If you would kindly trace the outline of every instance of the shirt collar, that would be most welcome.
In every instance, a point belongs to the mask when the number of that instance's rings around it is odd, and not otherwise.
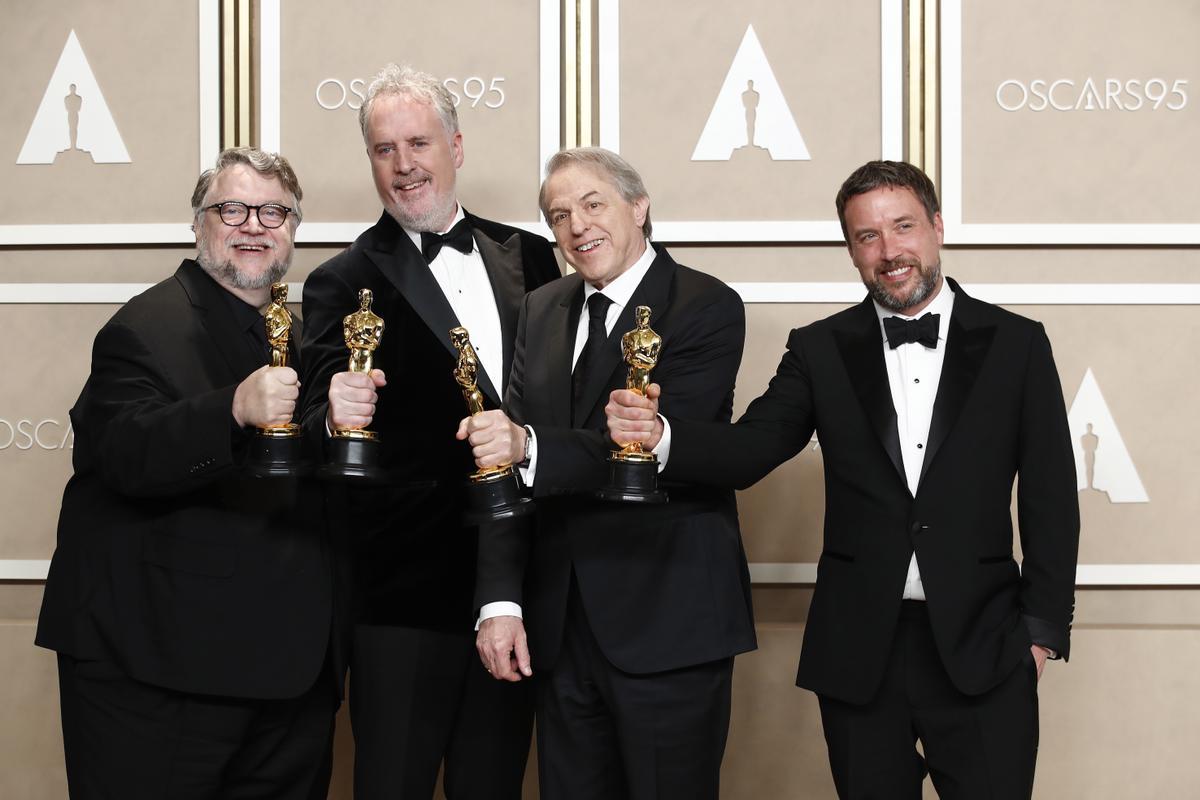
[[[645,242],[645,250],[632,266],[604,287],[602,291],[616,306],[622,308],[627,305],[633,294],[647,273],[656,255],[655,251],[648,238]],[[590,284],[584,283],[584,303],[598,290]]]

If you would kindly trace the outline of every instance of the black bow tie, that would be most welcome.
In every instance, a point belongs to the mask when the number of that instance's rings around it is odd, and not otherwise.
[[[940,315],[927,313],[915,320],[907,320],[893,316],[884,318],[883,323],[889,346],[893,350],[903,344],[915,342],[929,348],[936,348],[938,339]]]
[[[421,252],[427,263],[431,263],[437,256],[443,246],[447,245],[467,255],[473,248],[473,241],[471,231],[466,218],[456,223],[446,234],[439,234],[431,232],[421,232]]]

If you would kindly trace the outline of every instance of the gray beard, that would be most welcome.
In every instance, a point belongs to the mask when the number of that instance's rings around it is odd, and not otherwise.
[[[447,208],[433,208],[426,213],[416,216],[406,214],[398,205],[388,205],[386,209],[389,215],[404,229],[416,232],[426,232],[441,233],[443,229],[439,221],[448,217],[453,220],[456,202],[452,194]]]
[[[283,279],[290,264],[276,260],[272,262],[268,269],[263,273],[257,276],[249,276],[238,270],[231,260],[213,264],[202,254],[197,254],[197,261],[205,271],[219,283],[223,285],[246,290],[255,290],[269,287]]]
[[[928,273],[919,267],[923,280],[906,301],[890,295],[881,281],[869,282],[863,281],[871,298],[881,306],[889,310],[903,313],[909,308],[919,305],[931,295],[938,283],[941,265],[939,260]]]

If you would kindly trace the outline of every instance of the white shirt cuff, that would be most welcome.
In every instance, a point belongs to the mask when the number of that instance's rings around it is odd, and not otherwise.
[[[522,609],[520,604],[507,601],[497,601],[484,604],[481,608],[479,616],[474,629],[478,630],[482,622],[490,618],[501,616],[512,616],[522,619]]]
[[[670,455],[671,437],[671,428],[667,419],[660,414],[657,418],[662,421],[664,428],[662,436],[657,446],[651,451],[657,456],[658,462],[658,472],[662,472],[666,465]]]
[[[532,489],[535,478],[537,459],[537,442],[532,425],[526,428],[529,439],[528,445],[529,461],[527,466],[518,468],[524,486]]]

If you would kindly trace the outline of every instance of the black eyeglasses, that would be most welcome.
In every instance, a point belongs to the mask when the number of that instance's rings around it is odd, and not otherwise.
[[[243,224],[248,220],[251,210],[256,212],[258,221],[264,228],[273,229],[281,227],[286,221],[289,213],[296,213],[294,209],[278,204],[249,205],[238,201],[228,201],[208,206],[205,210],[217,210],[222,222],[227,225],[235,227]]]

